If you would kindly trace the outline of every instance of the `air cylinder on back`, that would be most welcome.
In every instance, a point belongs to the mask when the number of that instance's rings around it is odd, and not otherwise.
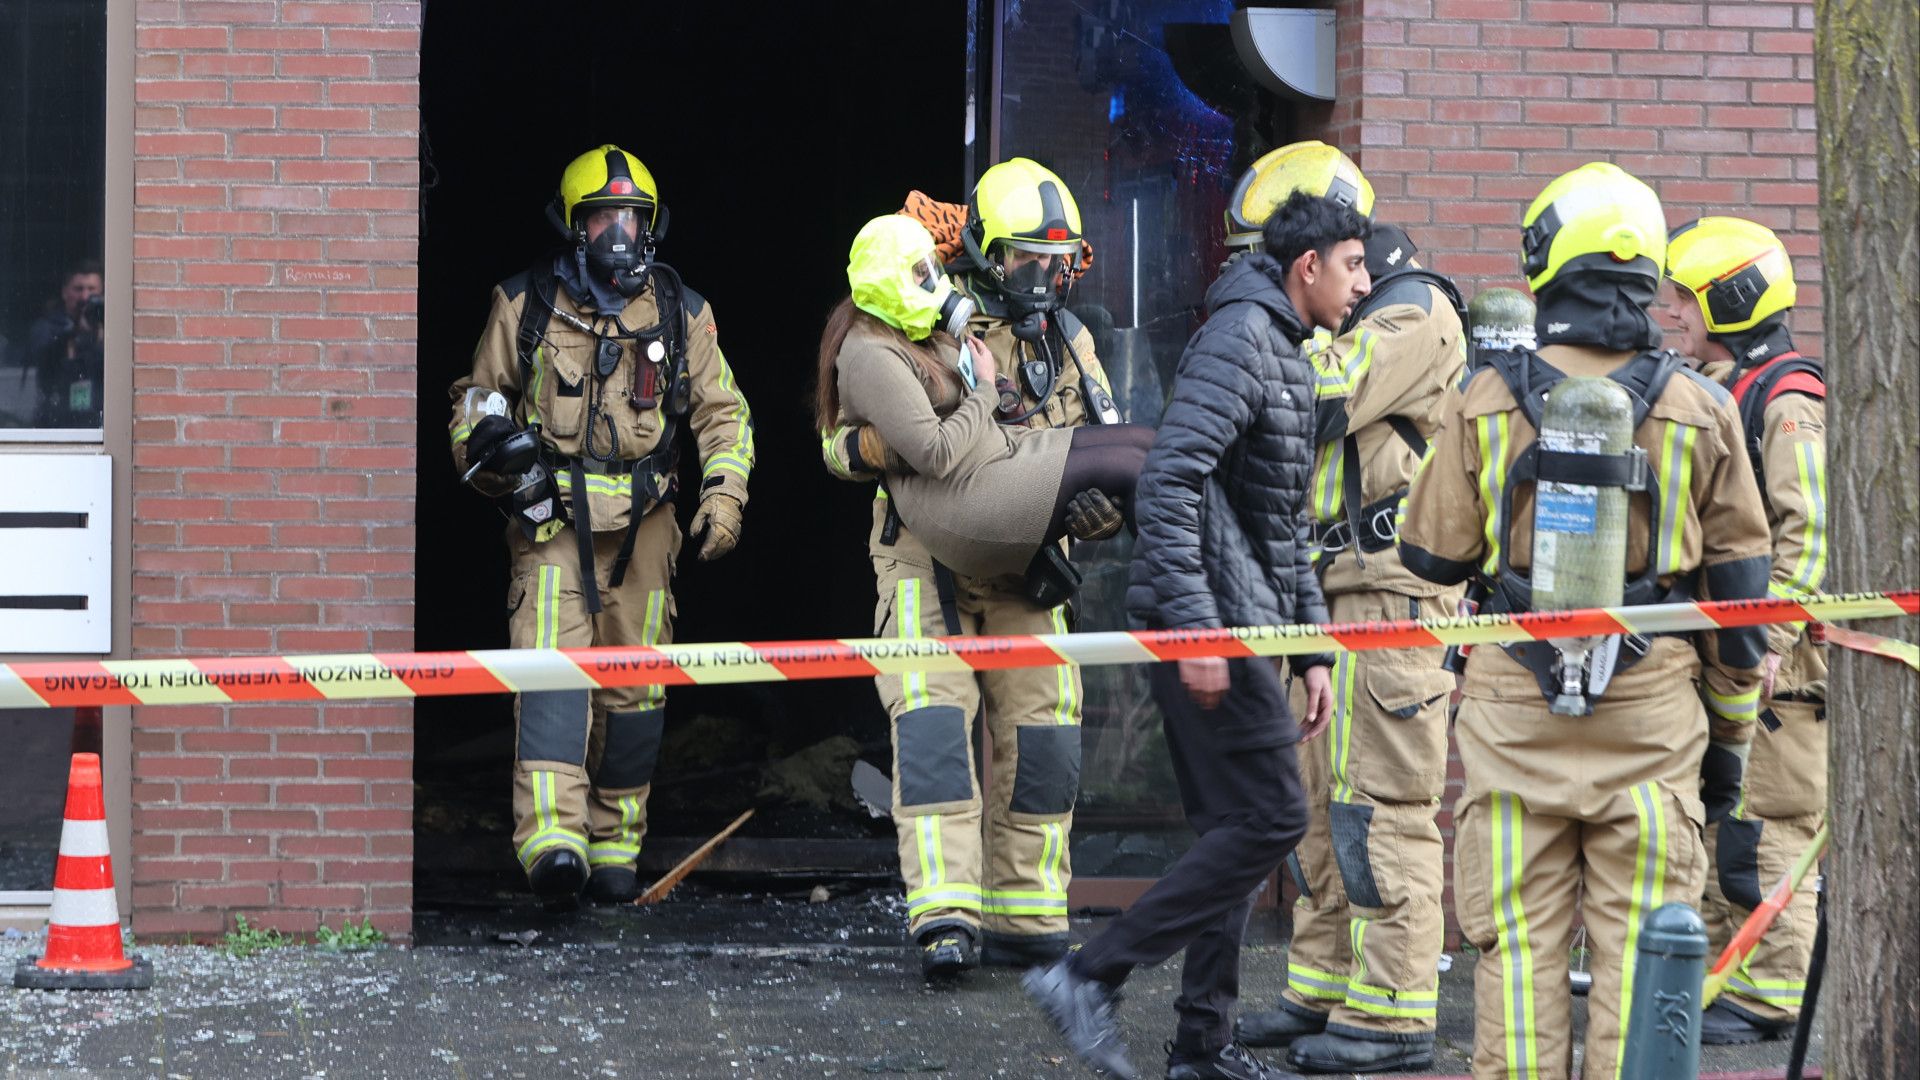
[[[1629,494],[1623,487],[1543,481],[1536,485],[1532,565],[1534,607],[1538,610],[1565,610],[1618,605],[1623,597]],[[1633,448],[1632,400],[1627,390],[1611,378],[1569,377],[1554,385],[1547,395],[1538,438],[1542,451],[1584,455],[1625,455]]]

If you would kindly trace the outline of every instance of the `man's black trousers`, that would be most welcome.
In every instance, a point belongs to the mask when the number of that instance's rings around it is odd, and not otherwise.
[[[1230,660],[1231,688],[1215,710],[1201,710],[1182,687],[1175,662],[1159,663],[1149,669],[1153,695],[1159,706],[1186,817],[1198,836],[1191,847],[1141,899],[1073,956],[1075,972],[1118,986],[1137,965],[1158,963],[1185,948],[1176,1042],[1185,1050],[1215,1050],[1230,1041],[1230,1011],[1238,996],[1240,946],[1254,896],[1306,832],[1307,810],[1293,750],[1298,731],[1288,711],[1284,682],[1269,659]]]

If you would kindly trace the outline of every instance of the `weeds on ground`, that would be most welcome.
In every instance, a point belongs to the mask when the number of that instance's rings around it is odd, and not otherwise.
[[[350,918],[344,919],[339,931],[321,925],[314,937],[319,948],[330,951],[361,951],[380,947],[386,943],[386,937],[383,932],[372,926],[370,917],[357,924]]]
[[[227,956],[235,958],[246,958],[267,950],[292,946],[297,943],[293,938],[276,930],[251,926],[244,915],[236,915],[235,928],[224,936],[218,947]]]

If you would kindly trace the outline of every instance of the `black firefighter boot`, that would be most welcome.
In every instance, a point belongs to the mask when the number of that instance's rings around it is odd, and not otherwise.
[[[985,931],[982,936],[981,965],[1024,968],[1049,966],[1066,956],[1069,950],[1069,936],[1065,933],[1038,935],[1017,935]]]
[[[1324,1030],[1328,1021],[1328,1014],[1302,1008],[1283,998],[1273,1010],[1246,1013],[1235,1019],[1234,1032],[1237,1040],[1249,1046],[1260,1047],[1283,1047],[1302,1037],[1318,1034]]]
[[[585,897],[590,903],[611,905],[630,904],[638,898],[640,891],[636,868],[629,864],[595,866],[590,875],[585,890]]]
[[[1790,1021],[1772,1021],[1764,1019],[1736,1005],[1722,997],[1704,1010],[1701,1016],[1701,1044],[1706,1045],[1726,1045],[1751,1043],[1782,1038],[1791,1033],[1795,1025]]]
[[[1389,1033],[1373,1031],[1362,1037],[1358,1032],[1327,1032],[1296,1039],[1288,1051],[1288,1065],[1305,1073],[1366,1073],[1392,1071],[1416,1071],[1432,1068],[1435,1035],[1430,1032]]]
[[[537,858],[527,871],[530,887],[536,896],[551,907],[568,907],[576,903],[588,877],[588,869],[585,861],[577,852],[564,848],[554,848]]]
[[[921,951],[921,968],[924,981],[932,982],[951,980],[979,966],[972,928],[963,923],[935,924],[922,931],[916,939]]]

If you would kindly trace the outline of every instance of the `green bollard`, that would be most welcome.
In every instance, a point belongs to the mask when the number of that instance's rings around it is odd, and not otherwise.
[[[1640,1080],[1695,1080],[1699,1070],[1702,987],[1708,942],[1703,921],[1690,906],[1671,902],[1648,915],[1640,931],[1630,1016],[1619,1075]]]

